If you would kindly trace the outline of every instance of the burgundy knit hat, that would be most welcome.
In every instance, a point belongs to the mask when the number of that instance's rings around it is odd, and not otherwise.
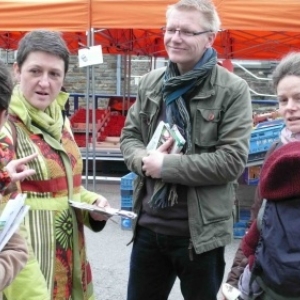
[[[259,184],[260,188],[260,193],[262,197],[268,200],[279,200],[297,197],[300,197],[300,141],[295,141],[284,145],[278,149],[273,152],[266,160],[262,168],[260,175],[260,180]]]

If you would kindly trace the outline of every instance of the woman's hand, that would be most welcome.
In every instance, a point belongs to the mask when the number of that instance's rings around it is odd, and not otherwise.
[[[29,156],[18,159],[11,160],[6,166],[5,168],[9,174],[12,182],[21,181],[25,179],[27,177],[35,174],[36,173],[34,169],[29,169],[27,165],[27,163],[36,158],[38,154],[36,152],[35,154],[29,155]]]
[[[98,196],[100,197],[92,204],[101,208],[106,208],[110,207],[110,206],[106,198],[102,196]],[[107,216],[103,214],[94,212],[90,212],[90,216],[95,220],[98,221],[105,221],[109,219],[109,216]]]

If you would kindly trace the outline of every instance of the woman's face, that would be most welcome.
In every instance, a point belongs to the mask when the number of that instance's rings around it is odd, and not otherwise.
[[[14,67],[14,71],[17,79],[20,85],[20,89],[27,101],[34,107],[43,111],[53,102],[59,93],[63,84],[64,78],[64,61],[60,58],[54,55],[40,51],[35,51],[28,55],[21,68],[15,62]]]
[[[279,81],[277,88],[277,93],[279,104],[279,114],[283,117],[287,128],[293,133],[300,133],[300,77],[293,75],[288,75]]]

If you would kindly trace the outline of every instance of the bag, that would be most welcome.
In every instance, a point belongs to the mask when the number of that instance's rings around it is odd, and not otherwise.
[[[300,199],[293,199],[281,201],[264,201],[259,213],[257,220],[257,225],[260,232],[260,239],[256,251],[256,257],[254,266],[252,271],[257,280],[266,293],[272,295],[271,299],[300,299],[300,230]]]

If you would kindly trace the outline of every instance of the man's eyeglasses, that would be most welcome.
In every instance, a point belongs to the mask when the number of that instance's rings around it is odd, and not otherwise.
[[[160,29],[162,30],[164,34],[175,35],[176,32],[178,32],[181,36],[186,37],[190,37],[200,35],[205,33],[212,32],[211,30],[202,31],[198,32],[194,32],[183,30],[169,29],[171,28],[169,28],[164,27]]]

